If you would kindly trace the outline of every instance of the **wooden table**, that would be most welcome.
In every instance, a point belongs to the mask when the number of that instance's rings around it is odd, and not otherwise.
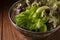
[[[0,9],[0,40],[34,40],[30,38],[25,36],[22,34],[15,28],[14,27],[11,23],[8,17],[8,12],[9,8],[10,7],[7,6],[3,7],[3,9]],[[60,40],[60,29],[58,30],[47,37],[40,40]]]
[[[2,39],[2,31],[3,33],[2,28],[2,10],[0,8],[0,40]]]

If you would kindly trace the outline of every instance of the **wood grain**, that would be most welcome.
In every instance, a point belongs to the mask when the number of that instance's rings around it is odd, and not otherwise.
[[[2,32],[2,10],[0,10],[0,40],[1,40]]]
[[[45,39],[49,40],[60,40],[60,29],[50,35]]]
[[[6,9],[5,7],[6,10],[5,12],[5,10],[4,9],[3,18],[3,40],[15,40],[15,37],[13,33],[12,32],[10,23],[8,19],[8,14],[5,14],[9,12],[6,12],[7,10],[8,11],[7,7]]]

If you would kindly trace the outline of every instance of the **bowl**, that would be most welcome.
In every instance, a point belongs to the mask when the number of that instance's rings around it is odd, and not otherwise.
[[[10,9],[9,10],[8,15],[11,22],[14,27],[20,32],[24,35],[28,37],[35,38],[39,39],[37,38],[43,38],[48,36],[53,33],[60,28],[60,26],[56,27],[56,28],[46,32],[35,32],[23,29],[18,26],[14,23],[14,19],[15,15],[16,15],[20,12],[21,12],[20,8],[21,9],[20,5],[22,4],[23,9],[26,9],[24,8],[28,6],[24,3],[26,2],[22,0],[20,0],[18,1],[12,5]]]

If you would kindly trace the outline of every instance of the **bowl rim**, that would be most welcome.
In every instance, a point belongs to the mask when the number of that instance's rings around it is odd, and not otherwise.
[[[10,17],[10,14],[11,10],[15,5],[16,4],[20,2],[21,1],[19,1],[15,2],[9,9],[8,14],[9,19],[13,26],[19,30],[21,30],[32,33],[50,33],[51,32],[52,33],[59,29],[60,27],[60,25],[57,27],[49,31],[45,32],[36,32],[27,30],[20,27],[15,24]]]

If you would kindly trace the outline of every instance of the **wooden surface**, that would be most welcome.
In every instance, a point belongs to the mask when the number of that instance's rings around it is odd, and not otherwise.
[[[14,27],[11,23],[8,17],[8,13],[9,7],[7,7],[12,5],[7,5],[10,3],[11,4],[13,3],[5,1],[3,9],[0,9],[0,40],[33,40],[33,39],[26,37],[22,34],[15,28]],[[58,30],[52,34],[45,38],[39,40],[60,40],[60,29]]]
[[[2,34],[2,10],[0,10],[0,40],[3,38],[1,38]]]

